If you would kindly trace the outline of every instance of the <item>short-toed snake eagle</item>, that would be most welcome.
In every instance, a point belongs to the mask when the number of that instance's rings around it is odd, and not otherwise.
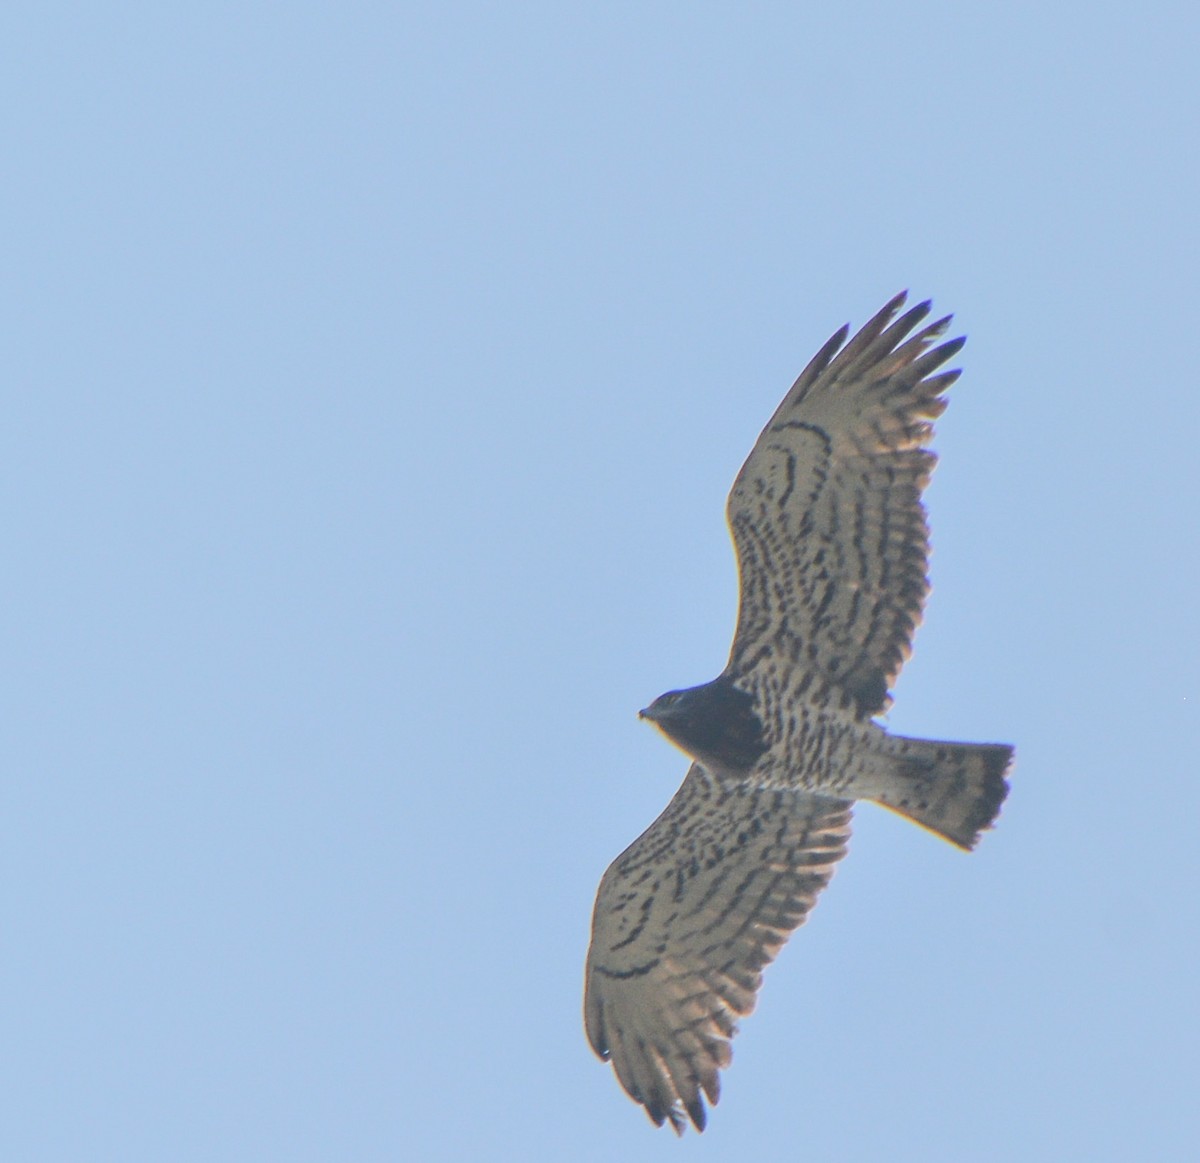
[[[710,684],[664,694],[641,713],[694,760],[684,782],[661,816],[607,869],[597,893],[586,973],[585,1022],[589,1041],[655,1123],[705,1128],[706,1100],[715,1104],[737,1018],[752,1012],[764,968],[806,916],[846,849],[854,799],[883,804],[967,850],[994,820],[1005,796],[1012,749],[1005,745],[940,742],[889,735],[872,717],[885,709],[927,597],[928,536],[921,496],[936,458],[926,447],[957,371],[938,370],[962,348],[962,338],[939,344],[950,319],[923,326],[929,302],[905,311],[903,293],[890,302],[847,343],[847,326],[835,333],[801,374],[759,438],[733,485],[726,510],[739,564],[740,596],[736,631],[726,669]]]

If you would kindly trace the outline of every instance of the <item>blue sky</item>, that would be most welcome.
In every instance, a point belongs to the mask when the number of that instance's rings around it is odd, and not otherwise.
[[[1,1155],[19,1160],[791,1158],[915,1161],[1188,1159],[1195,1142],[1199,607],[1196,313],[1200,256],[1195,9],[1182,5],[791,5],[38,5],[1,14],[6,391],[0,468],[6,520],[4,778],[0,783]],[[806,359],[843,322],[861,323],[900,287],[933,299],[969,335],[930,493],[934,595],[887,725],[903,733],[1017,744],[1013,791],[997,830],[969,857],[870,805],[860,808],[850,853],[810,921],[771,969],[704,1137],[656,1132],[585,1046],[579,1004],[590,908],[600,873],[675,791],[686,762],[634,716],[660,691],[711,679],[726,660],[736,592],[723,498],[757,433]]]

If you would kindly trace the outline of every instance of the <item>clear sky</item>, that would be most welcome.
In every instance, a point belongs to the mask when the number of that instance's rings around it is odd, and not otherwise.
[[[0,13],[5,401],[0,446],[5,538],[0,884],[0,1156],[9,1161],[815,1159],[901,1163],[1192,1158],[1196,1139],[1200,679],[1198,101],[1196,6],[1085,4],[60,4],[44,0]],[[634,715],[660,691],[711,679],[725,663],[736,582],[722,509],[732,477],[780,397],[821,341],[907,285],[969,334],[930,492],[934,595],[887,725],[904,733],[1017,744],[1013,791],[998,827],[970,857],[870,805],[860,807],[850,854],[807,925],[770,970],[705,1136],[657,1132],[585,1046],[579,1009],[589,913],[600,873],[669,800],[687,763]]]

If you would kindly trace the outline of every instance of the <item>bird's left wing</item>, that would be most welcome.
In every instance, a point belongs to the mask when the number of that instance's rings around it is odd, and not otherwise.
[[[586,972],[585,1023],[591,1046],[602,1059],[611,1060],[621,1084],[659,1126],[667,1119],[680,1134],[687,1115],[700,1131],[707,1121],[702,1094],[715,1104],[719,1093],[718,1070],[729,1064],[736,1017],[752,1012],[764,968],[805,918],[845,851],[850,829],[850,802],[795,791],[757,790],[720,781],[696,763],[661,816],[608,869],[598,889]]]

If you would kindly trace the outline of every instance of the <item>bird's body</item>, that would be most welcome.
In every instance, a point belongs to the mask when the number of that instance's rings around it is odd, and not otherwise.
[[[896,318],[905,296],[897,296],[847,344],[845,327],[830,340],[801,375],[758,440],[732,489],[727,510],[742,582],[737,627],[727,667],[712,683],[663,695],[642,713],[693,759],[687,778],[659,819],[608,868],[597,895],[587,969],[585,1019],[589,1041],[654,1121],[682,1129],[685,1113],[699,1130],[707,1118],[702,1095],[715,1103],[737,1017],[752,1011],[763,968],[803,920],[846,849],[852,801],[873,799],[967,849],[992,822],[1007,791],[1005,776],[1013,751],[1005,745],[938,742],[892,736],[871,719],[888,705],[888,691],[906,656],[927,592],[927,536],[921,494],[935,459],[924,447],[956,371],[931,374],[962,347],[961,339],[933,347],[948,319],[910,334],[929,312],[927,302]]]

